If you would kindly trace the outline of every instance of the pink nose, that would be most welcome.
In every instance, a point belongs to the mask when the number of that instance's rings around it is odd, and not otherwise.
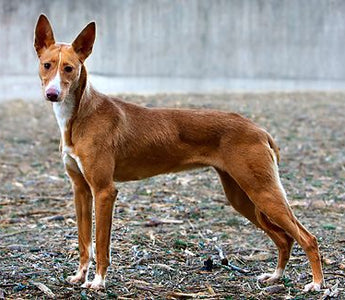
[[[52,87],[50,88],[46,91],[46,96],[50,101],[55,102],[57,101],[59,95],[59,91],[55,88]]]

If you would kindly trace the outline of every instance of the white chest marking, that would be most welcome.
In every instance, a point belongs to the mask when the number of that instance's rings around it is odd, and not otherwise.
[[[73,170],[79,172],[84,173],[84,170],[81,161],[79,157],[73,153],[73,149],[66,144],[65,138],[65,134],[67,130],[68,123],[72,117],[74,106],[74,99],[68,98],[68,97],[62,102],[58,102],[53,104],[53,108],[58,125],[60,130],[62,147],[62,155],[64,164]]]
[[[54,112],[60,131],[62,142],[63,149],[66,145],[65,136],[65,131],[66,133],[68,123],[72,116],[74,108],[74,99],[71,97],[67,97],[61,102],[57,102],[53,103],[53,108]]]

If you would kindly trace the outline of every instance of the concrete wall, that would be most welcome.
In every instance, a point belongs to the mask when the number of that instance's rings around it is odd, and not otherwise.
[[[53,24],[56,40],[70,42],[89,21],[95,20],[97,24],[97,38],[94,52],[88,62],[88,69],[95,74],[128,77],[232,78],[259,79],[328,80],[345,80],[345,1],[339,0],[170,0],[58,0],[0,0],[0,75],[29,75],[37,73],[37,62],[32,44],[34,26],[38,16],[41,12],[45,13]]]

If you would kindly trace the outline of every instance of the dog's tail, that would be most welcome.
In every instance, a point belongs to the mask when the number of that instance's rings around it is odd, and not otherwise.
[[[268,143],[271,149],[273,149],[274,152],[276,156],[276,161],[278,165],[280,161],[280,157],[279,148],[275,142],[272,137],[268,132],[267,135]]]

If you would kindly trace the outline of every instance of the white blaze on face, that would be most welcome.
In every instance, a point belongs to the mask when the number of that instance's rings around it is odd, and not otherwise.
[[[55,76],[48,84],[45,88],[45,93],[47,97],[49,93],[51,93],[59,95],[61,92],[61,82],[60,71],[61,55],[61,51],[59,54],[59,58],[56,75]]]

